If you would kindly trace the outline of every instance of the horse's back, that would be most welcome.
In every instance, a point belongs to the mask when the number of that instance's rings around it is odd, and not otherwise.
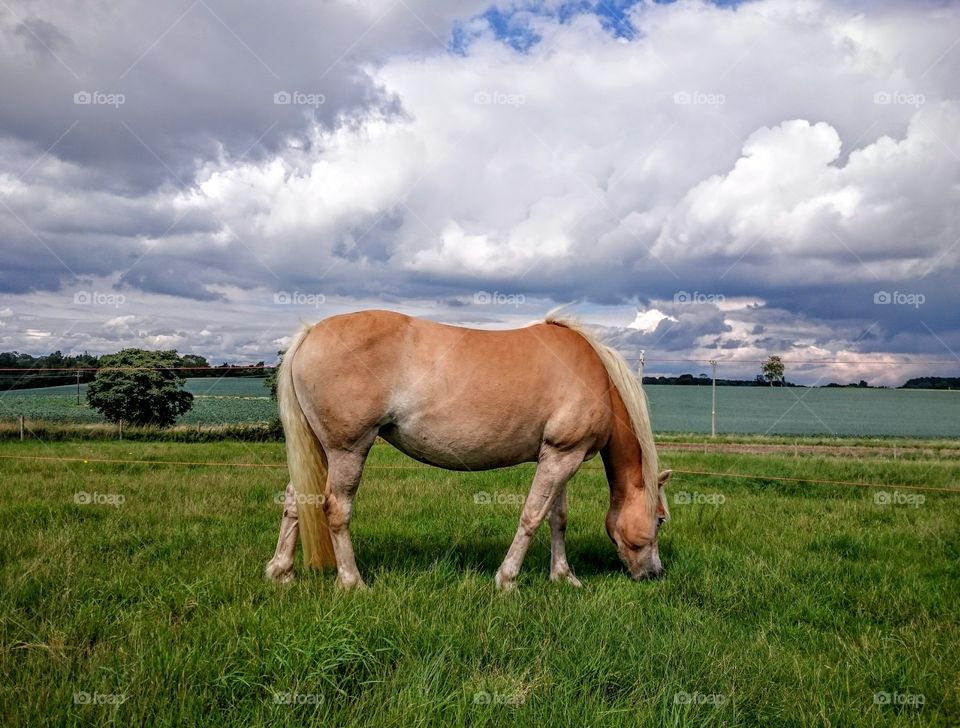
[[[605,370],[588,343],[578,333],[550,323],[509,330],[481,330],[450,326],[387,311],[367,311],[329,318],[317,324],[299,350],[294,370],[299,400],[332,439],[348,440],[374,428],[401,450],[426,462],[457,469],[491,467],[535,459],[544,440],[579,442],[586,438],[602,439],[609,416],[609,382]]]

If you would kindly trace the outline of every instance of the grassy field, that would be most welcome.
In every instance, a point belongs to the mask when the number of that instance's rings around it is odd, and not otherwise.
[[[568,552],[584,589],[549,583],[546,532],[532,546],[515,595],[495,593],[491,580],[513,534],[533,467],[463,475],[416,466],[386,446],[376,446],[357,501],[353,535],[361,570],[372,589],[342,595],[330,575],[308,574],[285,588],[264,582],[260,572],[275,546],[284,469],[233,467],[237,463],[282,464],[280,443],[0,443],[0,456],[55,458],[51,460],[0,459],[1,719],[2,725],[181,724],[456,725],[723,725],[728,726],[957,725],[960,717],[960,494],[911,491],[909,486],[960,487],[956,460],[665,452],[664,463],[673,468],[875,482],[882,490],[676,474],[671,486],[672,519],[662,534],[666,578],[641,584],[628,579],[602,527],[608,497],[598,462],[590,462],[571,484]],[[95,463],[94,458],[216,462],[211,466]]]

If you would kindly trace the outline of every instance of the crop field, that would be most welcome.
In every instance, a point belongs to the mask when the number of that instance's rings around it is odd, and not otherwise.
[[[672,518],[660,537],[666,577],[641,583],[629,580],[603,530],[608,490],[597,460],[587,463],[570,485],[569,559],[584,588],[549,583],[547,529],[537,534],[514,594],[496,593],[492,577],[514,533],[533,466],[478,473],[453,473],[417,465],[383,444],[375,447],[356,502],[353,537],[369,591],[341,594],[331,574],[308,573],[286,587],[264,582],[261,572],[275,545],[285,476],[281,443],[0,442],[0,498],[4,527],[0,533],[0,722],[4,725],[479,725],[756,726],[957,725],[960,714],[960,495],[916,488],[959,488],[960,460],[922,454],[894,460],[860,442],[858,456],[663,451],[662,461],[677,471],[669,487]],[[876,488],[691,474],[682,470],[874,483]],[[106,463],[97,460],[169,461],[198,464]]]
[[[195,397],[192,409],[177,421],[181,424],[235,424],[265,422],[277,416],[277,408],[261,378],[188,378],[185,386]],[[29,420],[68,423],[103,423],[105,419],[86,403],[86,384],[80,385],[80,406],[76,399],[77,388],[73,385],[11,391],[0,394],[0,419],[12,420],[22,415]]]
[[[718,410],[717,428],[720,433],[738,433],[906,437],[960,437],[960,391],[777,388],[755,387],[719,387],[717,391]],[[226,425],[269,421],[276,416],[276,408],[261,378],[190,378],[185,385],[196,396],[192,410],[178,420],[180,424]],[[0,393],[0,419],[10,421],[22,415],[29,420],[69,423],[103,423],[103,418],[86,404],[85,386],[81,384],[81,406],[76,405],[76,388],[71,386],[24,390]],[[649,398],[655,431],[663,432],[705,433],[710,431],[711,388],[707,386],[649,385],[645,388]]]

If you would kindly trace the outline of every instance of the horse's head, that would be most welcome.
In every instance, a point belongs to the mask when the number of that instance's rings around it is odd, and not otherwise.
[[[631,490],[623,501],[609,509],[606,519],[607,533],[616,546],[618,553],[634,579],[658,577],[664,570],[659,556],[658,535],[661,526],[669,517],[664,487],[672,472],[668,470],[660,473],[655,496],[645,489]]]

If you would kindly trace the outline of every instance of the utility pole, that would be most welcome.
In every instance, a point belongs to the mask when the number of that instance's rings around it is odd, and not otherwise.
[[[711,419],[711,436],[716,437],[716,378],[717,360],[710,360],[709,362],[712,368],[712,396]]]
[[[643,382],[645,366],[645,350],[640,350],[639,357],[639,379],[642,387]]]

